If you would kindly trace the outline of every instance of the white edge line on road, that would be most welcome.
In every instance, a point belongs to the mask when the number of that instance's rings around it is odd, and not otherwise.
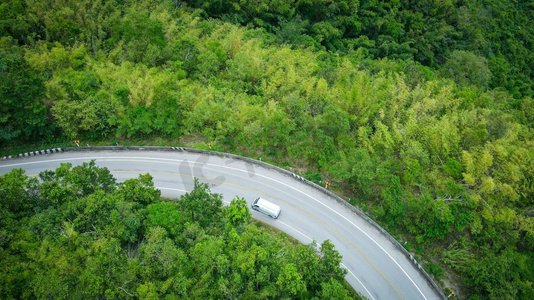
[[[306,238],[310,240],[310,242],[312,242],[315,240],[313,239],[307,235],[300,231],[294,227],[282,221],[278,220],[277,221],[277,222],[282,224],[287,227],[295,231]]]
[[[399,268],[412,283],[416,288],[425,300],[428,300],[421,290],[413,280],[394,258],[374,239],[357,225],[337,211],[309,194],[273,178],[259,174],[254,174],[256,175],[271,180],[303,194],[325,207],[351,224],[361,232],[380,248]],[[50,162],[55,162],[75,160],[118,160],[127,160],[134,161],[138,160],[143,161],[143,160],[153,162],[159,160],[159,161],[182,162],[190,160],[185,159],[174,159],[166,158],[125,156],[127,157],[113,156],[109,157],[76,157],[60,159],[55,159],[9,164],[0,166],[0,168],[43,163]],[[248,172],[245,170],[216,164],[202,163],[202,165],[207,165],[234,170],[242,172]]]
[[[188,192],[185,190],[172,188],[160,187],[155,186],[156,189],[165,190],[169,190],[183,192]]]

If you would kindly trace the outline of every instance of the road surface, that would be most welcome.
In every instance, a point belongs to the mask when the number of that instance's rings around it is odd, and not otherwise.
[[[320,243],[327,239],[331,240],[343,257],[343,266],[348,270],[346,281],[368,299],[439,299],[440,295],[425,279],[423,275],[395,245],[375,227],[330,196],[290,176],[269,168],[235,159],[195,153],[172,151],[131,151],[98,151],[66,152],[0,161],[0,174],[4,174],[15,168],[23,168],[28,175],[35,176],[43,170],[54,169],[61,163],[67,162],[77,165],[94,159],[99,166],[107,167],[119,182],[149,172],[154,178],[154,184],[167,197],[177,197],[193,188],[193,177],[198,177],[201,181],[209,184],[213,192],[221,193],[227,202],[237,195],[243,197],[251,203],[255,198],[260,196],[281,206],[281,216],[275,220],[251,210],[255,218],[281,230],[305,244],[314,240]]]

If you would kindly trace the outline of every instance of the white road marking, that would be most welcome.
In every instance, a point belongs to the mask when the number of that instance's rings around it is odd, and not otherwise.
[[[184,193],[188,191],[185,190],[172,188],[160,187],[155,187],[156,189],[165,190],[170,190],[175,191],[184,192]]]
[[[306,238],[310,240],[310,242],[314,241],[314,239],[313,239],[307,235],[290,225],[282,221],[278,220],[277,221],[277,222],[282,224],[287,227],[295,231]]]
[[[78,157],[59,159],[55,159],[9,164],[0,166],[0,168],[26,165],[52,162],[56,162],[78,160],[102,160],[107,161],[120,160],[124,160],[138,162],[156,162],[161,161],[161,163],[166,162],[190,162],[189,160],[185,159],[155,158],[157,157],[139,157],[131,156],[127,157],[113,156],[109,157]],[[394,258],[374,239],[357,225],[337,211],[314,197],[290,185],[265,175],[259,174],[254,175],[271,180],[296,191],[308,197],[331,211],[352,225],[368,238],[386,254],[412,283],[425,300],[428,300],[418,286],[413,280]],[[202,165],[206,165],[229,169],[241,172],[249,172],[245,170],[221,165],[206,163],[202,163]],[[191,163],[195,163],[192,160]]]

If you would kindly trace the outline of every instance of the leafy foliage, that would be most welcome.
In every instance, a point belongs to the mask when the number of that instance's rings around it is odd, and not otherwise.
[[[250,24],[276,34],[276,38],[282,43],[289,43],[298,47],[321,47],[342,52],[360,51],[374,58],[383,57],[414,60],[425,65],[438,68],[448,60],[448,70],[452,63],[468,59],[468,64],[462,68],[482,66],[483,83],[492,87],[504,87],[517,96],[532,96],[533,90],[532,74],[534,59],[531,49],[534,38],[534,31],[529,21],[532,17],[533,7],[526,2],[514,3],[496,0],[478,1],[378,1],[352,0],[337,1],[321,0],[296,0],[275,2],[264,0],[259,1],[233,0],[224,5],[219,1],[206,1],[188,0],[187,4],[202,9],[207,15],[242,24]],[[462,84],[466,83],[463,77],[458,78],[458,70],[444,72]],[[489,69],[486,65],[485,60],[489,61]],[[488,78],[490,74],[494,75],[492,79]],[[468,57],[466,53],[476,58]]]
[[[53,171],[41,172],[40,179],[30,178],[18,168],[0,177],[0,265],[3,271],[0,275],[0,297],[4,299],[19,298],[170,298],[275,298],[288,297],[306,299],[328,295],[353,296],[343,283],[344,270],[340,266],[340,256],[329,241],[324,242],[321,252],[316,254],[311,245],[305,246],[291,242],[282,234],[272,234],[251,222],[245,199],[234,198],[229,207],[223,209],[220,195],[211,193],[205,184],[196,181],[194,189],[177,201],[163,200],[154,186],[149,174],[117,184],[107,169],[98,167],[92,162],[74,167],[65,163]],[[297,259],[303,252],[308,258],[305,271],[298,268],[303,263]]]
[[[420,254],[434,253],[431,265],[458,275],[461,295],[484,298],[502,298],[499,288],[506,285],[508,294],[518,298],[532,298],[534,238],[533,140],[534,106],[532,95],[532,6],[525,2],[483,1],[274,1],[186,1],[197,10],[175,1],[10,1],[0,3],[1,61],[2,106],[0,118],[2,142],[21,142],[54,132],[70,138],[87,140],[165,137],[173,141],[261,158],[311,173],[309,177],[342,191],[366,208],[386,229],[407,242]],[[148,205],[150,225],[164,227],[170,239],[182,230],[187,233],[179,241],[190,246],[207,231],[202,227],[217,218],[228,218],[223,227],[234,226],[239,233],[245,219],[238,201],[229,211],[219,210],[217,196],[203,198],[213,208],[207,216],[198,215],[198,203],[190,202],[173,216],[193,223],[188,225],[166,222],[162,206],[150,206],[160,196],[150,188],[148,177],[122,184],[116,191],[139,205]],[[29,188],[21,203],[10,201],[16,209],[54,205],[76,197],[75,189],[50,192],[45,203],[38,204]],[[132,217],[127,205],[114,213],[112,220],[130,220],[121,227],[120,242],[126,242],[139,234],[138,223],[146,219]],[[226,280],[262,286],[266,274],[247,269],[252,258],[242,256],[245,276]],[[324,285],[325,293],[341,295],[335,283],[330,284],[304,272],[301,278],[317,291]],[[159,291],[154,281],[127,291],[149,296]],[[95,194],[90,201],[107,203],[102,209],[110,210],[116,200]],[[216,240],[196,249],[217,258]],[[298,286],[284,286],[285,296],[310,292]],[[43,210],[38,220],[59,220],[58,212]],[[64,287],[57,274],[47,274],[53,286]],[[514,267],[513,277],[492,271]],[[93,224],[81,218],[75,226],[89,227]],[[61,227],[43,226],[43,230],[60,233]],[[185,283],[179,279],[171,285],[180,291]],[[220,258],[219,272],[227,271],[224,258]],[[49,184],[52,189],[66,179],[54,179]],[[240,291],[229,289],[224,292],[230,297]],[[268,298],[273,292],[267,288],[261,294]],[[315,261],[303,251],[302,260]],[[199,291],[197,298],[214,297]],[[288,267],[286,277],[296,278]],[[234,23],[254,25],[245,29]],[[299,272],[307,266],[296,263]],[[223,19],[202,19],[207,15]],[[52,248],[51,255],[62,254]]]
[[[45,88],[42,80],[37,72],[25,61],[22,48],[16,45],[11,37],[0,37],[0,145],[9,142],[16,140],[29,140],[33,138],[40,138],[49,133],[47,111],[45,106],[42,100],[44,96]]]

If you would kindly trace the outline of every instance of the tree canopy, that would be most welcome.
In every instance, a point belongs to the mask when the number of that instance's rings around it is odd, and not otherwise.
[[[186,145],[225,151],[266,160],[308,175],[318,183],[325,183],[359,205],[404,244],[439,281],[450,282],[463,297],[502,299],[504,293],[523,299],[533,299],[534,231],[533,142],[534,104],[532,97],[532,5],[524,1],[233,1],[113,1],[63,0],[47,1],[11,0],[0,3],[0,147],[61,138],[91,142],[163,139],[172,145]],[[186,229],[193,237],[199,229],[165,221],[166,207],[148,207],[155,215],[150,220],[173,235]],[[207,224],[193,202],[183,207],[183,219]],[[120,192],[148,205],[155,196],[148,187],[139,188],[138,193]],[[241,208],[237,207],[226,215],[237,228],[246,221]],[[33,202],[20,203],[6,196],[6,201],[18,211],[34,206]],[[285,296],[306,292],[300,284],[284,287]],[[325,286],[325,293],[341,293],[335,283],[321,282],[315,289]],[[155,282],[148,282],[138,291],[149,295],[158,290]],[[50,203],[58,203],[76,194],[50,194]],[[135,238],[130,227],[137,223],[134,219],[123,229],[122,239]],[[289,266],[281,278],[297,278]],[[211,195],[205,200],[215,207],[220,199]],[[209,214],[220,215],[216,208]]]
[[[241,198],[234,198],[228,207],[222,207],[221,195],[211,193],[207,185],[196,181],[194,189],[179,199],[171,200],[163,199],[153,185],[151,176],[147,174],[118,184],[107,169],[98,167],[93,162],[74,167],[69,164],[63,164],[55,170],[43,172],[36,178],[28,177],[20,168],[0,176],[0,283],[0,298],[5,299],[38,298],[85,298],[196,299],[244,298],[265,299],[282,298],[319,299],[325,296],[358,297],[344,281],[345,270],[340,267],[340,256],[329,241],[324,241],[318,254],[314,245],[300,245],[280,233],[275,233],[252,222],[247,206]]]

